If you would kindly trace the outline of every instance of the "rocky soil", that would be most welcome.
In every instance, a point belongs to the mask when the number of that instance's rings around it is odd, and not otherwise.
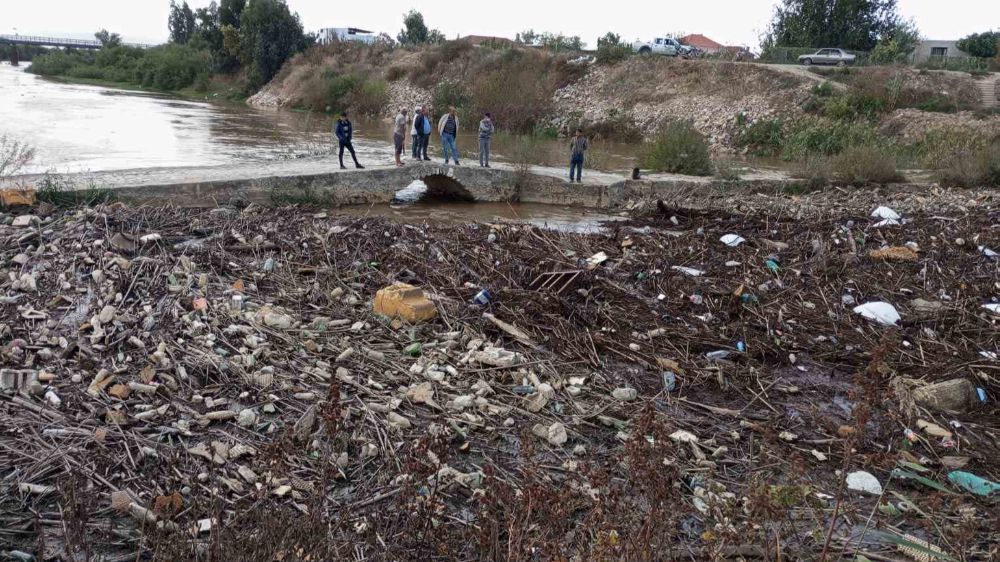
[[[961,560],[990,560],[1000,555],[996,505],[1000,435],[997,329],[1000,324],[1000,216],[995,192],[925,192],[922,207],[876,208],[847,191],[835,189],[795,200],[818,209],[808,221],[748,195],[746,210],[734,213],[661,201],[648,217],[588,234],[559,233],[524,224],[410,225],[299,209],[225,208],[207,211],[111,205],[62,211],[44,207],[0,213],[0,550],[14,560],[593,560],[753,558],[895,560],[927,548]],[[377,291],[397,281],[415,285],[434,304],[436,318],[415,324],[376,315],[371,305]],[[911,195],[880,192],[883,202],[914,201]]]

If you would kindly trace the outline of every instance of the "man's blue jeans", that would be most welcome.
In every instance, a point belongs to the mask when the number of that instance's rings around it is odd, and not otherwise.
[[[444,133],[441,136],[443,148],[445,163],[449,162],[450,158],[453,157],[456,164],[459,164],[459,154],[457,148],[455,135]]]
[[[570,174],[570,180],[573,181],[575,171],[575,179],[578,181],[582,181],[581,179],[584,162],[584,154],[575,154],[571,157]]]

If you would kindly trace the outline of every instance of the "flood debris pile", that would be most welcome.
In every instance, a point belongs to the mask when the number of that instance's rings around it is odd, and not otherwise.
[[[115,205],[47,214],[0,215],[0,548],[14,559],[205,560],[465,559],[568,560],[765,558],[882,560],[939,556],[978,561],[997,557],[998,379],[999,215],[987,206],[941,215],[849,214],[810,221],[668,209],[658,218],[610,226],[599,234],[565,234],[517,224],[445,226],[403,224],[286,209],[188,211]]]

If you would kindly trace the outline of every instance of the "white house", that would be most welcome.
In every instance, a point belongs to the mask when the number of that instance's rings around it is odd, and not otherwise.
[[[956,40],[921,40],[913,54],[914,64],[919,64],[927,62],[931,60],[943,60],[951,58],[968,58],[970,55],[958,49]]]
[[[376,36],[374,32],[356,28],[323,28],[318,31],[318,42],[321,44],[329,44],[338,41],[356,41],[370,44],[376,42]]]

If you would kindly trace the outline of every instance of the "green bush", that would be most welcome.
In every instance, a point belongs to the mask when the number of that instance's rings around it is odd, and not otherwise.
[[[102,80],[124,83],[162,90],[178,90],[191,86],[197,82],[205,83],[211,73],[212,61],[209,52],[185,45],[172,44],[143,50],[124,46],[107,47],[96,52],[56,51],[37,57],[30,68],[31,72],[42,75],[65,76],[72,78]]]
[[[814,85],[811,90],[812,95],[815,96],[825,98],[829,97],[834,94],[834,90],[832,84],[827,81],[822,82],[822,83]]]
[[[848,147],[859,145],[872,145],[887,141],[879,137],[873,125],[865,121],[853,122],[845,122],[822,118],[807,118],[798,120],[788,131],[781,153],[782,159],[792,161],[802,161],[815,156],[828,156],[838,154]]]
[[[335,113],[346,110],[362,115],[378,115],[389,101],[388,84],[380,78],[359,73],[338,74],[332,70],[328,69],[318,75],[309,78],[303,89],[304,95],[296,104],[317,111],[330,111]]]
[[[831,167],[834,174],[837,179],[849,184],[860,185],[876,183],[883,184],[901,181],[902,177],[897,168],[897,157],[892,150],[883,146],[871,144],[850,146],[831,158]]]
[[[466,110],[471,100],[471,96],[464,85],[460,82],[446,81],[438,84],[434,91],[432,98],[432,104],[435,110],[438,114],[442,114],[447,111],[449,107],[454,107],[462,111],[462,116],[466,116]]]
[[[713,173],[709,144],[706,138],[694,128],[690,121],[670,121],[663,125],[655,136],[644,145],[641,156],[642,167],[655,171],[690,175],[707,176]]]
[[[610,32],[597,40],[597,47],[596,62],[600,64],[612,64],[626,59],[632,55],[633,49],[627,42],[622,41],[621,37],[617,34]]]
[[[736,123],[737,127],[734,141],[736,146],[748,149],[753,155],[769,157],[779,155],[785,143],[786,135],[782,122],[776,119],[763,119],[748,123],[744,114],[738,114]]]

